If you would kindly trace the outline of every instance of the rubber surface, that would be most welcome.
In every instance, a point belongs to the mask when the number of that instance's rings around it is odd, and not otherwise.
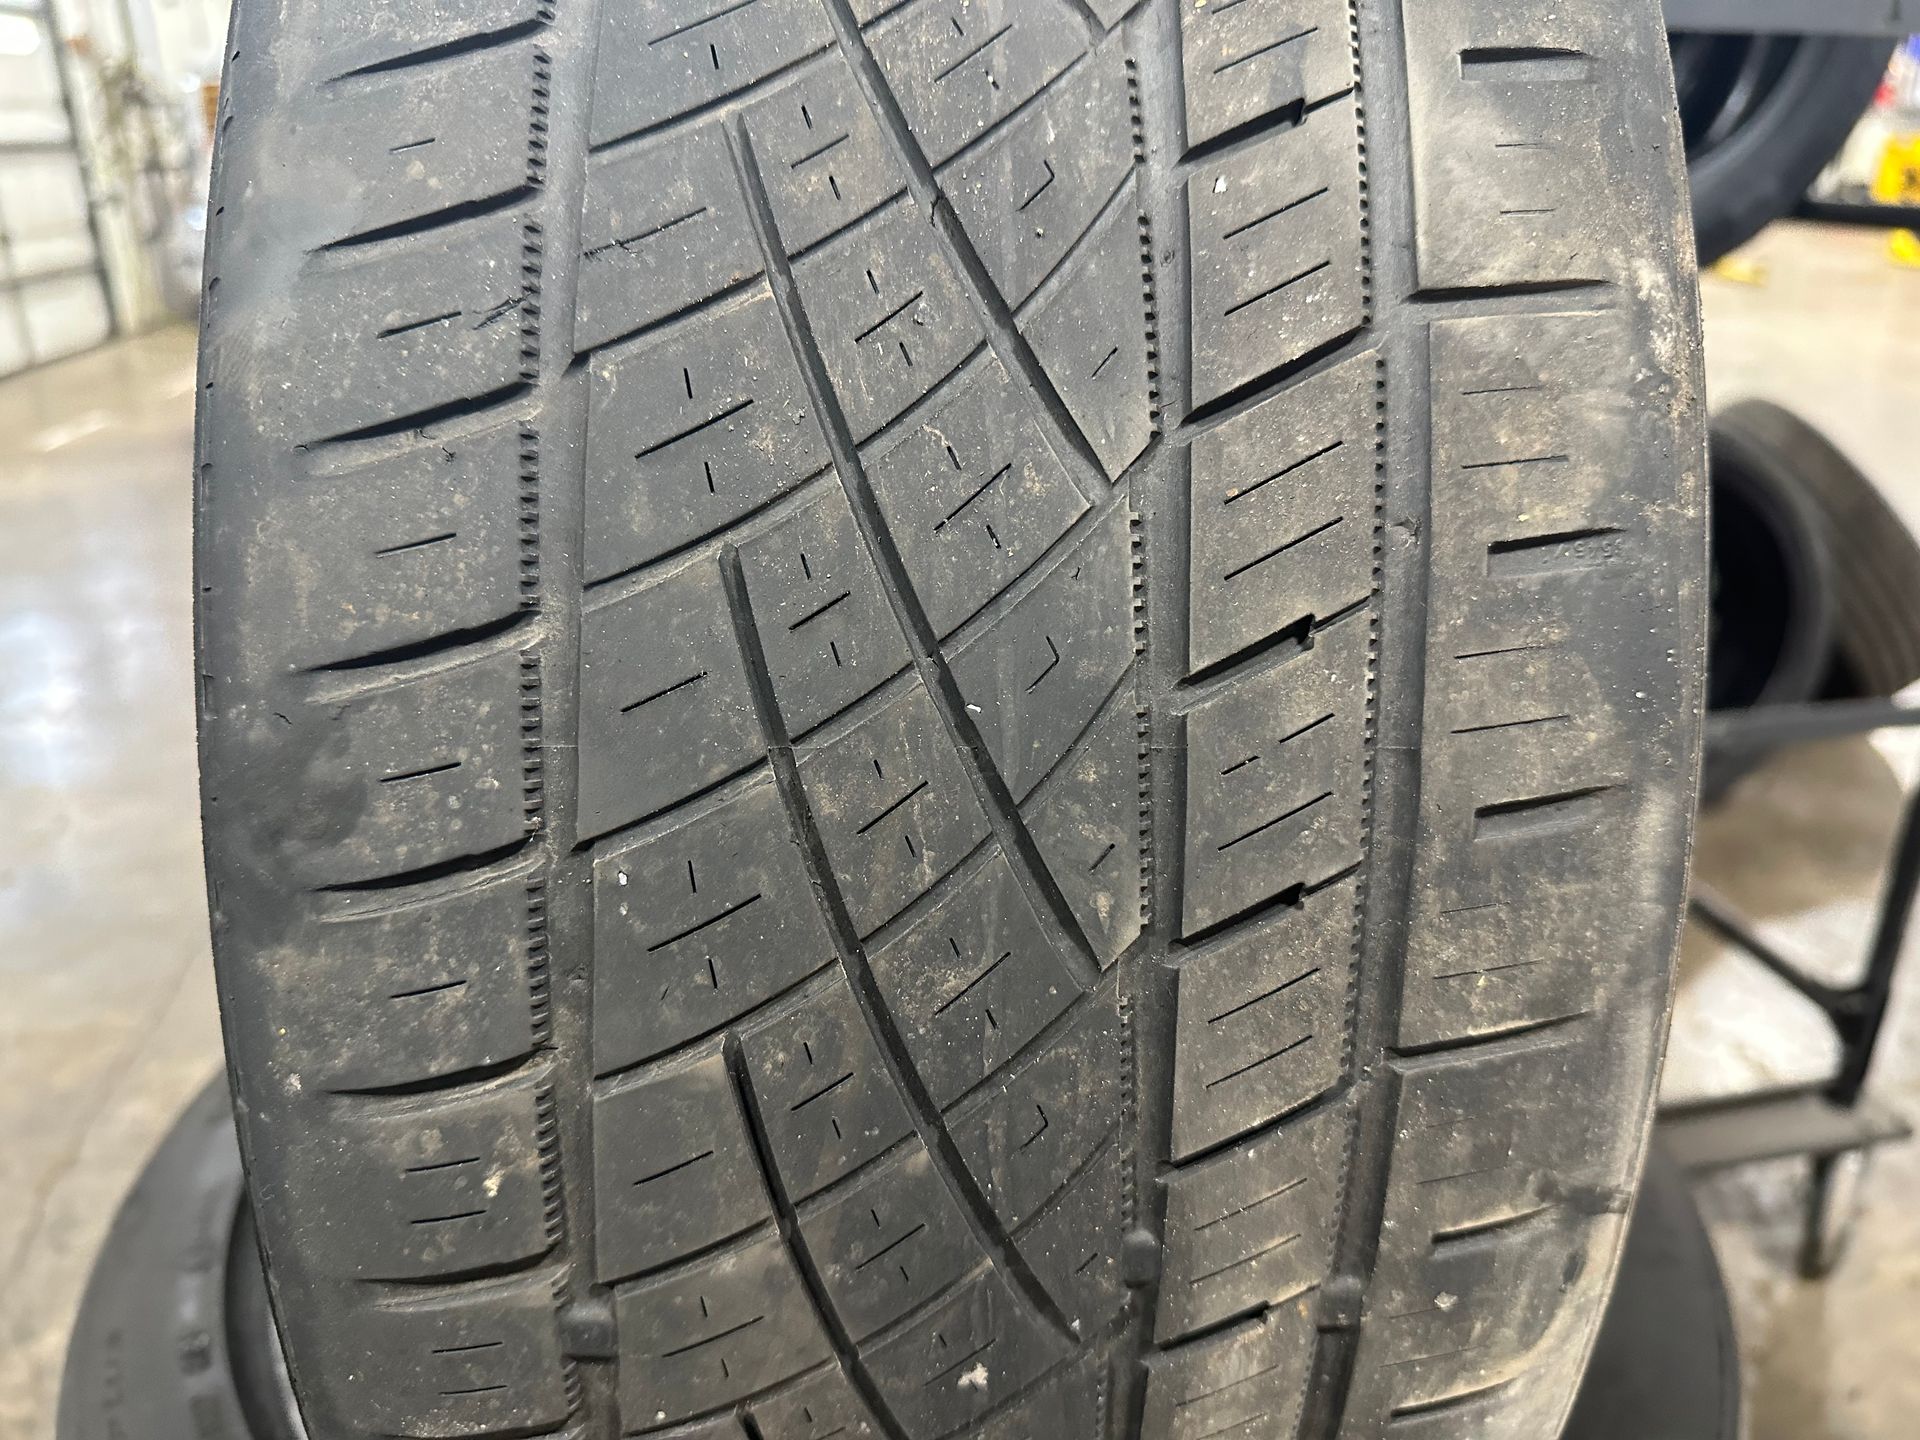
[[[1814,698],[1826,684],[1835,662],[1837,578],[1832,534],[1790,452],[1744,423],[1735,405],[1731,425],[1715,417],[1709,439],[1711,590],[1707,699],[1710,710],[1797,703]],[[1703,801],[1717,803],[1736,781],[1765,759],[1765,751],[1708,752],[1703,769]]]
[[[217,956],[243,1141],[280,1325],[308,1427],[320,1435],[1027,1436],[1543,1436],[1563,1419],[1612,1274],[1663,1029],[1695,781],[1705,586],[1697,319],[1665,42],[1653,4],[1373,3],[969,0],[391,4],[372,14],[255,0],[237,8],[212,229],[199,484],[204,792]]]
[[[1831,558],[1834,675],[1828,684],[1840,694],[1890,697],[1920,676],[1920,625],[1909,599],[1920,587],[1920,542],[1874,481],[1813,426],[1776,403],[1747,399],[1725,409],[1714,420],[1715,444],[1730,443],[1770,471],[1776,488],[1791,488],[1809,516],[1813,538]]]
[[[299,1440],[278,1342],[266,1315],[265,1286],[224,1083],[215,1083],[180,1117],[144,1170],[95,1262],[63,1371],[56,1440],[91,1440],[118,1433],[138,1433],[147,1440],[203,1440],[210,1433],[241,1440]],[[1657,1138],[1633,1210],[1617,1282],[1562,1440],[1733,1440],[1740,1432],[1739,1365],[1724,1281],[1683,1175],[1662,1153]]]
[[[1740,422],[1737,405],[1731,426],[1714,420],[1709,443],[1713,599],[1710,614],[1708,706],[1712,709],[1799,702],[1813,697],[1826,677],[1834,638],[1834,561],[1824,520],[1788,455]]]
[[[1688,153],[1694,227],[1701,264],[1711,264],[1799,205],[1820,172],[1837,156],[1883,81],[1896,43],[1888,39],[1833,36],[1763,36],[1676,32],[1671,41]]]
[[[115,1436],[140,1436],[144,1440],[242,1440],[300,1440],[300,1430],[275,1339],[251,1213],[246,1205],[230,1100],[225,1084],[210,1084],[178,1117],[122,1202],[92,1269],[68,1343],[55,1428],[59,1440],[95,1440]]]

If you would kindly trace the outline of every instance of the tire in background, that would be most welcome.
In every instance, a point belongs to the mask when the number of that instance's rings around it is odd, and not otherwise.
[[[1724,409],[1712,421],[1715,461],[1723,446],[1732,446],[1752,472],[1766,472],[1775,491],[1791,491],[1816,544],[1829,555],[1833,641],[1822,686],[1826,693],[1847,696],[1890,696],[1920,678],[1920,544],[1909,524],[1889,503],[1879,486],[1819,431],[1783,406],[1764,400],[1744,400]]]
[[[1695,234],[1701,264],[1711,264],[1796,207],[1819,172],[1837,155],[1883,79],[1896,42],[1887,39],[1814,36],[1769,36],[1675,32],[1670,38],[1688,159]]]
[[[1695,795],[1706,595],[1697,300],[1663,30],[1652,0],[1259,0],[764,0],[343,7],[251,0],[236,6],[210,246],[197,499],[203,789],[214,943],[243,1151],[294,1386],[314,1434],[794,1440],[1257,1435],[1537,1438],[1563,1421],[1609,1287],[1650,1118]]]
[[[231,1100],[223,1083],[205,1088],[176,1120],[122,1201],[90,1274],[69,1341],[62,1377],[57,1422],[58,1440],[88,1440],[123,1434],[149,1440],[302,1440],[277,1352],[252,1218],[241,1198],[241,1165],[234,1139]]]
[[[1834,660],[1836,586],[1829,528],[1791,451],[1781,449],[1767,433],[1735,414],[1730,423],[1717,416],[1711,428],[1709,450],[1712,595],[1709,626],[1707,698],[1710,711],[1809,701],[1825,686]],[[1765,753],[1745,750],[1708,755],[1703,780],[1703,797],[1714,801]]]

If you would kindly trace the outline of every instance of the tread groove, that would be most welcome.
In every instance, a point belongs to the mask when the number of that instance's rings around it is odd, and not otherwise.
[[[834,466],[889,605],[908,642],[914,666],[1009,863],[1054,942],[1060,960],[1083,993],[1096,988],[1101,974],[1090,944],[1053,876],[1044,864],[1007,785],[986,756],[986,748],[968,714],[966,706],[873,495],[859,451],[830,382],[788,262],[779,244],[771,208],[752,148],[742,126],[729,132],[732,149],[781,317],[826,435]]]
[[[746,1118],[748,1133],[773,1198],[778,1231],[802,1278],[815,1312],[832,1340],[835,1353],[843,1360],[844,1371],[876,1420],[886,1440],[907,1440],[832,1304],[826,1286],[801,1233],[795,1206],[782,1178],[740,1042],[730,1035],[723,1049],[731,1079]],[[742,1410],[743,1421],[752,1418]],[[739,603],[745,600],[743,585]]]
[[[415,51],[362,65],[329,78],[324,85],[338,85],[358,79],[416,69],[455,57],[503,47],[546,31],[551,23],[551,12],[544,6],[541,14],[522,22],[490,31],[476,33]]]
[[[907,175],[909,193],[938,232],[984,322],[990,346],[1010,372],[1031,389],[1053,434],[1056,449],[1079,488],[1090,501],[1108,488],[1104,470],[1092,446],[1017,325],[1012,309],[994,284],[984,262],[946,196],[885,77],[871,53],[846,0],[821,0],[874,116]]]
[[[804,856],[811,886],[828,920],[841,968],[884,1066],[939,1177],[995,1267],[1042,1321],[1064,1336],[1072,1336],[1070,1322],[1019,1253],[970,1174],[930,1095],[905,1057],[906,1048],[868,964],[846,904],[828,862],[778,705],[737,550],[723,554],[723,579],[729,612],[747,668],[755,707],[782,803]]]

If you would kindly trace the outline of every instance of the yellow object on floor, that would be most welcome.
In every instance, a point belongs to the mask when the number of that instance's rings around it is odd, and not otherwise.
[[[1887,240],[1888,255],[1895,265],[1904,268],[1920,269],[1920,235],[1909,229],[1896,229],[1889,232]]]
[[[1744,253],[1737,251],[1724,257],[1713,265],[1711,273],[1720,278],[1734,283],[1753,286],[1765,286],[1769,277],[1767,267]]]

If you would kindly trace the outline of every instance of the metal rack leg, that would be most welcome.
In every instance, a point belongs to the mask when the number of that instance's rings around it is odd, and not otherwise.
[[[1880,913],[1863,977],[1848,995],[1844,1014],[1833,1017],[1843,1045],[1842,1063],[1828,1094],[1839,1104],[1850,1106],[1859,1101],[1890,1003],[1892,985],[1920,884],[1920,787],[1916,787],[1906,800],[1881,901]]]

